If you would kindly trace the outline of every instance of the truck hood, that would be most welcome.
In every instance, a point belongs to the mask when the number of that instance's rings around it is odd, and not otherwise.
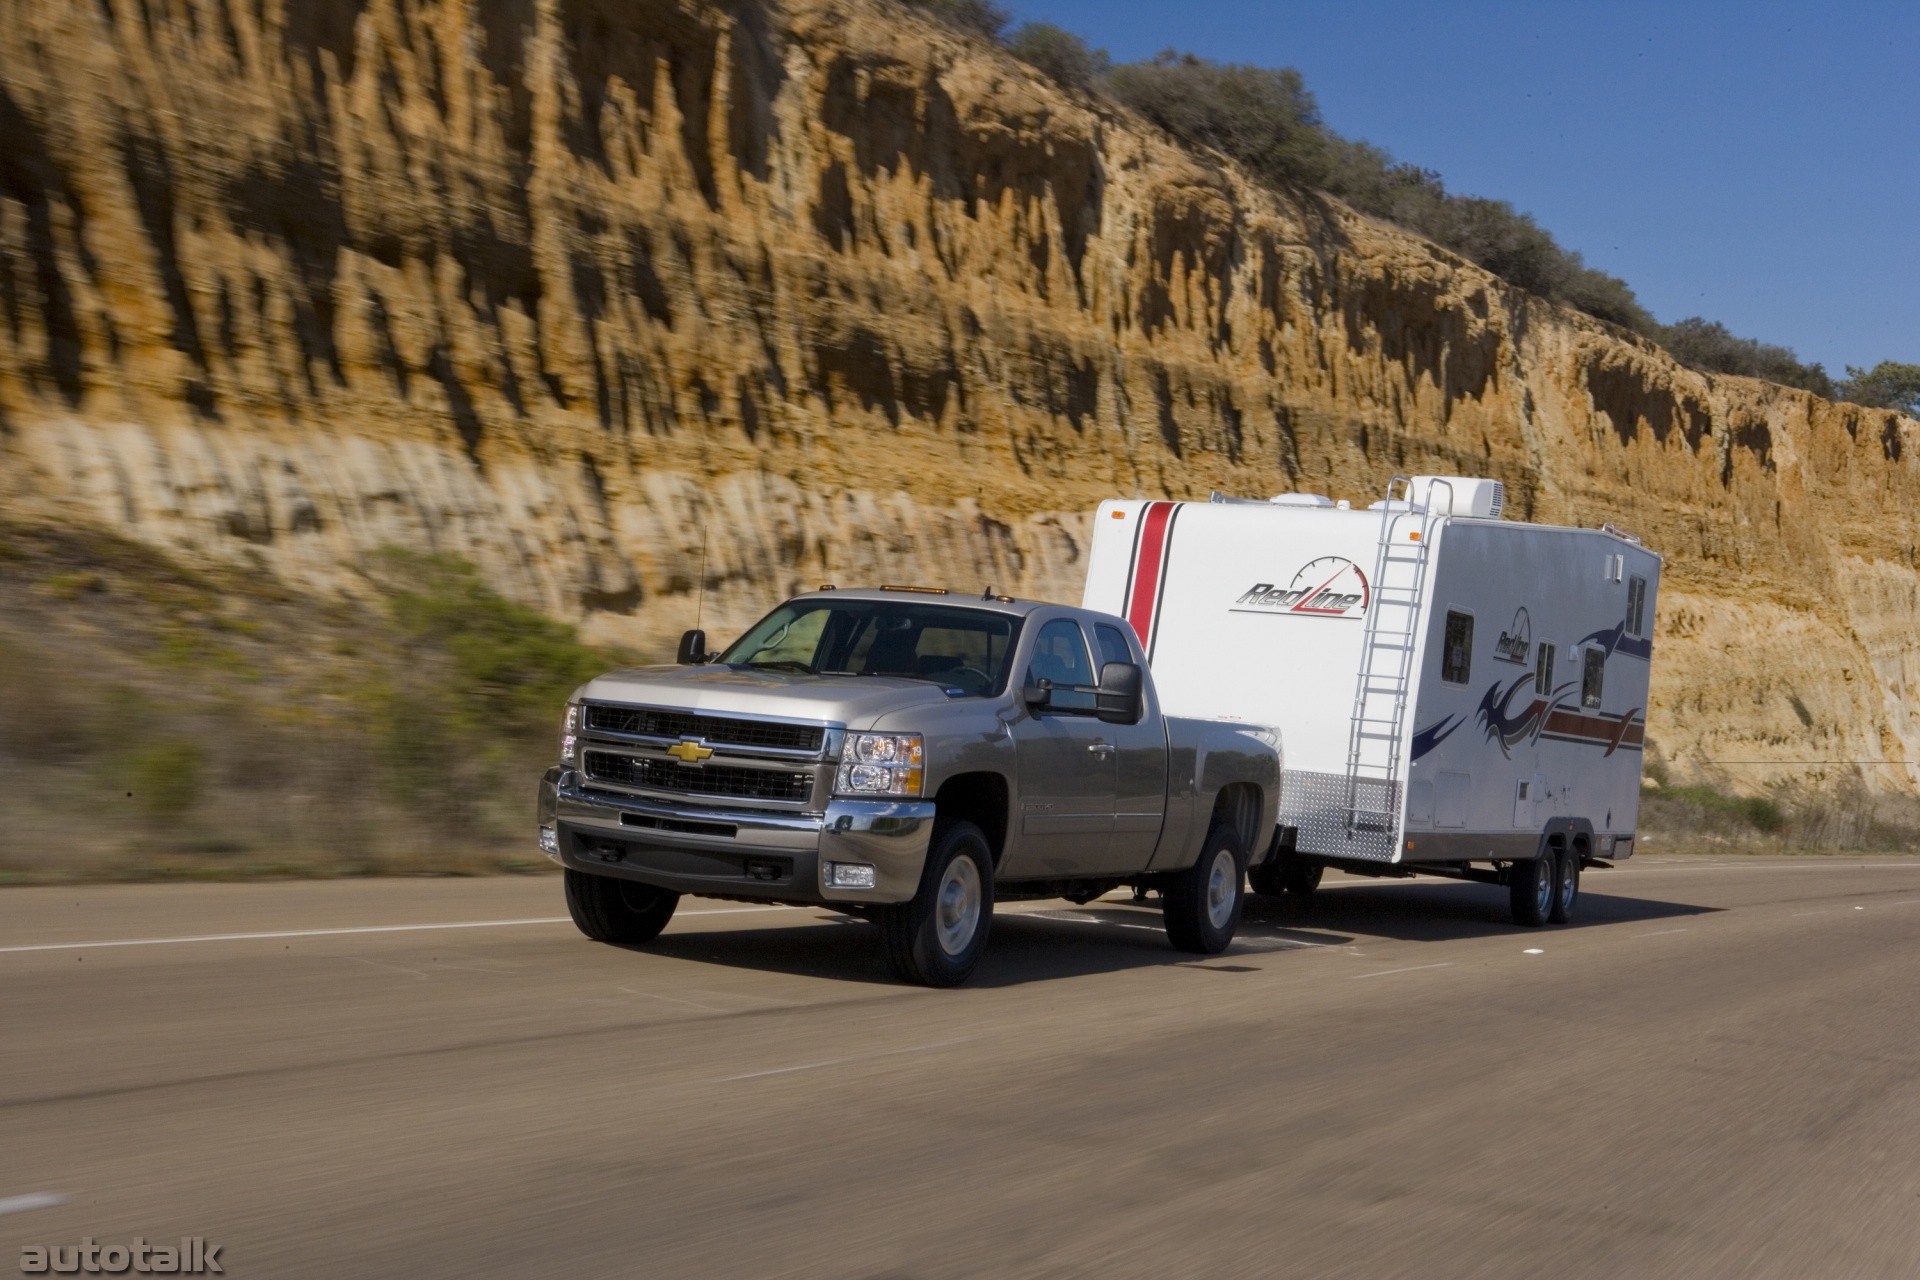
[[[713,714],[760,716],[835,722],[856,730],[869,728],[878,717],[924,705],[945,706],[949,700],[940,687],[929,682],[899,677],[849,676],[815,676],[789,672],[757,671],[719,666],[657,666],[616,671],[592,680],[574,695],[580,699],[683,709]]]

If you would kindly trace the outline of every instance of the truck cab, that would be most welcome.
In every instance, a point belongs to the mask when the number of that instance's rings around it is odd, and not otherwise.
[[[1187,950],[1220,951],[1232,940],[1248,853],[1276,821],[1280,768],[1275,736],[1255,725],[1165,718],[1136,636],[1123,619],[1086,609],[921,587],[807,592],[780,605],[721,653],[710,654],[699,631],[683,637],[678,665],[614,671],[577,689],[566,709],[559,761],[541,782],[540,845],[565,868],[569,907],[583,931],[599,940],[635,943],[657,936],[683,894],[832,907],[880,924],[890,965],[904,979],[943,986],[965,979],[984,948],[995,898],[1092,897],[1127,883],[1163,891],[1170,939]]]

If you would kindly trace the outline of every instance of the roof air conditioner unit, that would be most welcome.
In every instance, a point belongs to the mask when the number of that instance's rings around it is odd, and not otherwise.
[[[1504,508],[1504,484],[1489,478],[1450,476],[1417,476],[1412,479],[1409,495],[1414,505],[1423,507],[1433,514],[1494,520],[1501,519]]]

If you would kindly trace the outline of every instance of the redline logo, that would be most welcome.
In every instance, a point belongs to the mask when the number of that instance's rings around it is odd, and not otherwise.
[[[1357,618],[1364,615],[1370,599],[1370,591],[1364,573],[1351,561],[1341,557],[1321,557],[1302,567],[1287,587],[1282,588],[1270,583],[1256,583],[1234,601],[1232,609],[1239,612],[1266,612],[1306,616]]]
[[[1508,628],[1501,633],[1494,647],[1494,655],[1497,660],[1524,666],[1528,661],[1531,650],[1531,624],[1529,611],[1523,606],[1517,610]]]
[[[111,1274],[225,1274],[218,1257],[224,1246],[210,1244],[202,1237],[181,1237],[177,1246],[151,1244],[143,1237],[136,1237],[130,1245],[101,1245],[88,1236],[79,1245],[53,1246],[26,1246],[21,1249],[21,1272],[28,1274],[60,1273]]]

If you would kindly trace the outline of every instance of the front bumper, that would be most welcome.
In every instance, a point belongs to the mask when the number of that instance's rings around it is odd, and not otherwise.
[[[820,904],[905,902],[916,894],[931,836],[936,807],[929,801],[832,800],[823,815],[736,808],[691,807],[585,787],[578,771],[555,766],[541,780],[538,815],[541,849],[563,866],[584,872],[630,879],[685,894]],[[828,862],[866,864],[875,868],[873,889],[828,887],[824,873]]]

